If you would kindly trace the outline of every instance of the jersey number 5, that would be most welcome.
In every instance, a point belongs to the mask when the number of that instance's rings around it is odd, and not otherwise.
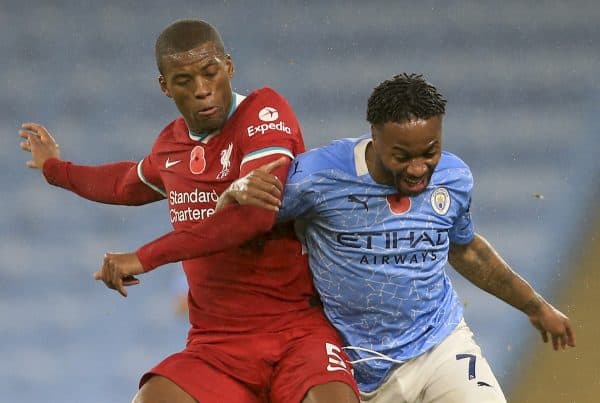
[[[341,349],[337,346],[333,344],[329,343],[325,343],[326,352],[328,359],[327,371],[333,372],[334,371],[340,371],[340,370],[344,371],[349,372],[348,365],[340,355]]]

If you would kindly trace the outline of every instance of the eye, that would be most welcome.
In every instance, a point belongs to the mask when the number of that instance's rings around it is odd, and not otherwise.
[[[211,69],[213,68],[205,70],[205,71],[203,75],[206,77],[210,78],[215,76],[218,74],[218,70],[217,68]]]
[[[397,162],[402,163],[404,163],[408,161],[408,157],[405,155],[401,155],[395,154],[397,155],[393,155],[393,159]]]
[[[181,86],[185,86],[186,85],[190,82],[191,82],[191,79],[186,77],[182,77],[175,80],[175,85]]]

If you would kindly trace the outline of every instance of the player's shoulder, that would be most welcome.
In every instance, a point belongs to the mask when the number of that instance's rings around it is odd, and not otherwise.
[[[268,86],[267,86],[254,90],[250,95],[249,93],[249,97],[255,97],[258,99],[265,99],[263,98],[270,99],[268,98],[284,99],[284,97],[278,92],[274,89]]]
[[[470,170],[469,166],[458,156],[450,152],[446,151],[442,151],[442,154],[438,166],[441,169],[465,169]]]
[[[473,179],[471,171],[468,165],[458,156],[448,151],[443,151],[439,162],[435,170],[433,181],[440,185],[444,184],[461,183],[472,187]]]
[[[241,122],[264,125],[267,129],[271,126],[277,125],[282,119],[289,123],[295,122],[295,118],[292,109],[285,98],[270,87],[265,87],[253,91],[249,94],[240,102],[235,111],[233,120]]]
[[[364,138],[341,138],[333,141],[323,146],[312,149],[296,157],[299,166],[308,174],[313,174],[326,171],[340,171],[352,175],[356,173],[354,159],[354,151],[357,145]]]
[[[287,104],[287,100],[281,94],[270,87],[264,87],[255,90],[248,94],[240,106],[244,105],[246,107],[254,105],[260,105],[269,106],[266,104]]]

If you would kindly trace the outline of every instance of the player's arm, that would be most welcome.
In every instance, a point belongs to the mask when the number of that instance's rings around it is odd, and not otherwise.
[[[216,211],[220,211],[227,206],[233,204],[248,205],[274,211],[275,212],[279,211],[283,189],[283,185],[277,176],[271,173],[273,167],[279,160],[258,167],[245,176],[234,181],[219,197],[216,207]]]
[[[162,265],[169,263],[191,259],[216,253],[240,246],[259,235],[268,232],[274,224],[276,219],[276,212],[249,205],[232,204],[225,207],[207,219],[189,228],[174,230],[155,240],[139,248],[135,253],[107,253],[104,258],[102,266],[94,275],[95,280],[102,280],[108,288],[116,290],[123,296],[127,296],[126,286],[137,284],[136,275],[142,274]],[[273,162],[270,168],[272,174],[280,178],[285,178],[290,165],[290,158],[278,155],[259,159],[255,162],[256,166],[250,163],[247,168],[253,170],[261,164]]]
[[[90,200],[109,204],[138,205],[152,202],[164,198],[161,194],[153,190],[139,179],[136,162],[120,162],[96,166],[90,166],[76,165],[60,159],[59,147],[52,135],[41,125],[33,123],[25,123],[19,133],[24,140],[20,145],[23,150],[31,153],[31,159],[26,163],[28,167],[40,170],[50,184],[72,191],[82,197]]]
[[[271,173],[267,165],[256,168],[247,175],[233,182],[220,196],[217,203],[217,211],[230,204],[235,203],[254,206],[278,212],[277,221],[282,222],[292,220],[310,215],[314,208],[321,203],[322,199],[312,177],[315,157],[309,152],[295,158],[292,162],[294,168],[289,170],[284,186],[277,176]]]
[[[248,205],[228,205],[207,219],[188,228],[173,231],[137,250],[137,254],[145,271],[169,263],[200,257],[238,247],[250,240],[271,230],[277,217],[277,212]],[[235,146],[243,157],[240,163],[239,180],[261,166],[273,162],[267,171],[280,179],[282,188],[285,184],[291,159],[304,148],[299,125],[293,111],[285,99],[271,89],[262,89],[250,100],[241,118]],[[266,105],[275,112],[280,125],[287,129],[282,130],[273,125],[266,125],[260,116],[260,111],[265,109]],[[261,125],[265,128],[260,134],[252,133],[245,128]]]
[[[541,333],[544,342],[548,342],[548,332],[552,339],[553,348],[556,350],[560,348],[564,349],[567,345],[575,347],[575,335],[568,318],[546,301],[519,275],[515,272],[511,268],[485,239],[476,233],[474,238],[466,244],[453,243],[450,245],[449,262],[458,272],[479,288],[497,297],[525,313],[529,318],[531,322]]]
[[[249,205],[232,204],[223,208],[209,218],[186,229],[175,230],[143,246],[137,251],[137,255],[146,271],[165,264],[208,255],[240,246],[250,240],[271,230],[276,221],[276,211],[264,209]],[[285,178],[290,165],[290,158],[278,155],[260,159],[257,164],[271,163],[269,169],[274,176]]]
[[[248,205],[228,205],[208,218],[188,228],[175,230],[139,248],[135,253],[123,254],[107,254],[100,270],[94,274],[96,279],[103,280],[108,287],[118,290],[122,295],[126,295],[123,280],[148,271],[165,264],[213,254],[237,247],[258,236],[269,231],[275,223],[277,212]],[[248,109],[240,127],[245,128],[258,123],[259,111],[269,105],[278,112],[279,119],[290,130],[284,132],[274,127],[267,127],[259,136],[241,131],[237,139],[237,145],[244,156],[241,162],[239,177],[243,177],[260,166],[277,160],[283,156],[288,156],[275,163],[270,172],[285,181],[291,160],[296,153],[303,150],[300,127],[291,108],[283,98],[270,89],[265,89],[253,100],[254,104]]]

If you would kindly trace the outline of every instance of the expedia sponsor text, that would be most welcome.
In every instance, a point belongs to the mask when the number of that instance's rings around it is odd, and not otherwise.
[[[251,137],[257,134],[263,134],[270,130],[274,130],[286,133],[287,134],[291,134],[291,129],[282,121],[275,123],[274,122],[268,123],[264,123],[254,126],[248,126],[247,129],[248,136]]]

